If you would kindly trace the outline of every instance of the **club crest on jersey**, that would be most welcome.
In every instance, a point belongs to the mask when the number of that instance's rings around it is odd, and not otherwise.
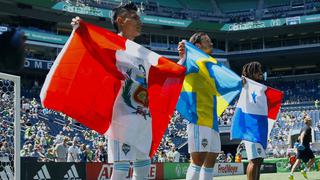
[[[261,155],[262,151],[262,150],[259,146],[257,149],[258,154]]]
[[[131,149],[130,145],[124,143],[122,146],[122,151],[123,151],[126,156],[127,154]]]
[[[206,139],[202,139],[201,143],[204,148],[208,145],[208,140]]]

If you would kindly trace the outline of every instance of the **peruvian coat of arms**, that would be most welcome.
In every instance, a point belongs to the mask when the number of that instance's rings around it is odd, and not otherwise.
[[[126,72],[126,78],[125,83],[123,87],[122,96],[126,105],[133,109],[132,113],[143,116],[144,119],[147,120],[147,117],[150,117],[150,115],[148,107],[148,95],[146,77],[146,71],[143,65],[139,65],[139,71],[142,73],[137,73],[134,78],[133,76],[132,78],[132,69],[128,69]],[[139,85],[135,87],[134,85],[133,87],[134,81],[138,83]],[[136,103],[132,103],[133,100]]]

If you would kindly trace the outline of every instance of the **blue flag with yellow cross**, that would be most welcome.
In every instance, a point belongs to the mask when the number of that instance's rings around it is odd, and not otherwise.
[[[241,78],[235,73],[212,57],[208,55],[189,42],[185,42],[186,59],[184,65],[187,69],[181,93],[176,107],[179,112],[191,123],[211,128],[219,132],[218,127],[218,118],[228,106],[235,97],[240,93],[242,86]]]

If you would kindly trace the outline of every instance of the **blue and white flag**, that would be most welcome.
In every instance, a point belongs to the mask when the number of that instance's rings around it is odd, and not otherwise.
[[[277,118],[280,108],[283,95],[281,91],[271,88],[247,78],[246,79],[246,84],[242,89],[238,103],[233,117],[231,129],[231,140],[235,139],[246,140],[251,142],[260,143],[266,150],[268,137],[275,122]]]

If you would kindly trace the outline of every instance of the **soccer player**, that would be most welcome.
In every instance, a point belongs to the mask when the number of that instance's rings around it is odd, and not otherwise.
[[[314,163],[315,161],[315,157],[311,149],[310,148],[310,144],[312,137],[311,133],[311,129],[312,121],[310,117],[305,117],[304,120],[305,126],[301,129],[300,134],[300,143],[298,147],[297,158],[291,170],[289,177],[290,180],[293,180],[294,178],[293,174],[296,168],[301,162],[302,161],[307,164],[303,171],[302,169],[301,171],[301,173],[307,180],[307,173],[306,173],[311,167]]]
[[[142,127],[138,125],[127,129],[120,125],[124,122],[119,121],[115,122],[113,120],[107,133],[108,139],[108,161],[114,164],[111,180],[123,180],[128,176],[130,165],[130,161],[133,162],[133,180],[143,180],[147,178],[151,162],[148,154],[150,150],[152,137],[140,137],[138,132],[147,131],[151,133],[151,121],[150,114],[147,108],[137,102],[133,101],[134,97],[129,97],[133,105],[138,106],[141,111],[137,112],[137,114],[144,114],[135,120],[140,121],[145,125]],[[142,24],[138,13],[138,9],[136,5],[132,3],[128,3],[126,4],[122,4],[118,7],[112,10],[112,15],[111,20],[114,27],[118,34],[130,40],[134,40],[141,32],[141,26]],[[132,92],[129,92],[129,96],[134,94],[137,89],[146,85],[145,72],[140,72],[144,69],[143,63],[138,67],[133,66],[132,73],[133,75],[129,77],[127,73],[129,69],[121,64],[126,62],[117,62],[117,67],[125,76],[132,83],[130,88]],[[143,153],[139,148],[139,144],[130,143],[129,133],[125,134],[125,133],[130,131],[139,135],[139,142],[146,144],[150,148]],[[72,20],[71,25],[76,28],[79,24],[80,18],[77,17]],[[143,82],[133,78],[138,76],[144,78]],[[124,105],[126,103],[124,99],[118,99],[122,100]],[[119,140],[120,135],[123,140]]]
[[[211,128],[197,125],[190,122],[187,127],[188,139],[188,150],[191,155],[191,163],[187,171],[186,180],[213,180],[213,168],[218,154],[221,150],[220,134]],[[191,36],[189,41],[210,56],[212,52],[212,48],[213,44],[209,36],[202,32],[198,32]],[[183,41],[179,43],[178,48],[180,59],[184,59],[185,57],[185,45]],[[181,63],[184,60],[180,60]]]
[[[261,144],[244,140],[245,148],[247,153],[247,157],[249,161],[249,163],[247,167],[247,179],[250,180],[259,180],[260,178],[260,168],[263,161],[263,160],[266,156],[265,150]],[[243,66],[242,75],[243,76],[258,82],[261,82],[263,79],[262,67],[260,63],[255,61],[246,64]],[[247,83],[246,82],[244,78],[243,80],[243,84]]]
[[[122,110],[114,115],[127,118],[114,118],[110,126],[106,135],[108,136],[108,161],[114,164],[111,180],[125,180],[129,173],[130,162],[133,162],[133,180],[143,180],[147,178],[151,162],[149,155],[152,139],[152,129],[151,118],[148,105],[147,87],[148,83],[146,76],[147,63],[139,59],[137,59],[133,62],[124,57],[120,60],[117,60],[116,65],[119,70],[126,77],[125,82],[122,82],[122,87],[120,91],[121,95],[116,100],[117,108]],[[112,10],[112,15],[111,20],[114,27],[118,34],[130,40],[134,40],[141,32],[141,22],[137,6],[133,3],[129,3],[123,4]],[[72,20],[71,25],[75,28],[79,27],[80,18],[77,17]],[[116,55],[125,56],[127,55],[120,52]],[[150,134],[150,136],[146,136],[146,134]]]

